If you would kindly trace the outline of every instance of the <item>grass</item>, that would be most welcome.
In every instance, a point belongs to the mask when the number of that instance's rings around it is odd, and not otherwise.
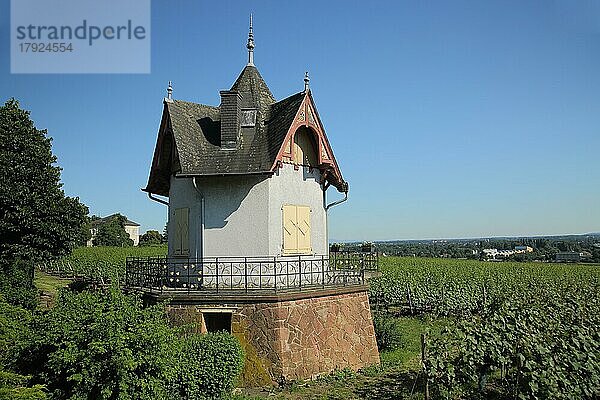
[[[382,364],[385,368],[399,368],[409,370],[417,370],[420,368],[421,348],[421,334],[425,334],[429,336],[438,336],[443,328],[448,324],[447,320],[441,319],[432,319],[428,317],[419,318],[417,317],[400,317],[395,319],[398,331],[401,332],[401,346],[393,350],[382,352],[380,356]]]
[[[70,284],[73,280],[61,278],[47,274],[36,269],[34,277],[34,283],[36,287],[40,292],[40,306],[43,308],[50,308],[57,296],[58,290]]]

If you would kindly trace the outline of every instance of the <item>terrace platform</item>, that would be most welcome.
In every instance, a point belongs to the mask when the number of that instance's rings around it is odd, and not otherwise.
[[[238,296],[242,293],[253,295],[267,295],[276,293],[310,291],[339,287],[365,285],[367,279],[378,270],[378,253],[358,253],[333,253],[329,256],[239,257],[218,257],[197,259],[191,258],[175,258],[161,257],[145,258],[133,257],[127,258],[125,286],[129,289],[135,289],[149,293],[160,293],[197,295],[223,295],[230,294]]]
[[[167,314],[174,325],[194,326],[197,332],[228,331],[238,338],[244,349],[246,360],[241,380],[245,386],[262,386],[291,380],[312,378],[337,369],[349,368],[354,370],[379,363],[379,358],[368,297],[368,276],[378,269],[377,253],[347,253],[333,256],[271,257],[226,257],[197,259],[145,258],[127,258],[126,286],[130,290],[142,292],[145,299],[151,303],[167,301]]]

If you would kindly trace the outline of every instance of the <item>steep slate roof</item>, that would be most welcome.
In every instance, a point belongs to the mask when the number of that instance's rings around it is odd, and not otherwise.
[[[241,93],[241,108],[256,108],[257,112],[255,127],[241,127],[240,141],[236,149],[221,149],[221,124],[219,107],[210,106],[178,100],[165,100],[162,120],[148,183],[144,191],[168,197],[171,175],[186,176],[224,175],[235,174],[270,174],[279,151],[296,114],[306,95],[304,91],[277,102],[255,66],[247,65],[242,71],[230,90]],[[169,142],[168,135],[172,135],[174,146],[163,146],[162,143]],[[167,166],[162,160],[166,159],[170,161]]]

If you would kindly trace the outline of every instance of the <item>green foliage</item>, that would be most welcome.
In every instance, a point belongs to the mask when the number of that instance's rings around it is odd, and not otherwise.
[[[559,281],[580,282],[600,276],[600,270],[594,266],[562,264],[504,262],[500,263],[469,260],[408,258],[382,257],[380,261],[381,277],[370,279],[370,299],[375,308],[391,309],[418,314],[425,313],[436,316],[459,316],[466,317],[479,313],[512,294],[519,294],[531,286],[546,283],[551,284]]]
[[[25,376],[14,373],[13,372],[5,371],[0,368],[0,400],[41,400],[46,399],[46,395],[44,391],[45,387],[42,385],[35,385],[32,387],[28,387],[30,377]]]
[[[140,236],[139,246],[144,246],[159,245],[163,243],[163,238],[161,234],[157,231],[155,230],[150,230]]]
[[[31,337],[32,333],[29,327],[32,319],[32,315],[30,311],[7,303],[0,296],[0,366],[8,368],[12,368],[21,348],[27,340]]]
[[[40,269],[45,272],[71,276],[82,276],[93,279],[99,279],[110,280],[114,282],[123,282],[125,275],[125,266],[127,257],[155,257],[166,256],[168,247],[164,246],[127,247],[82,247],[74,249],[71,255],[48,263],[39,264]]]
[[[441,395],[449,395],[458,390],[484,391],[490,376],[501,374],[501,383],[506,393],[521,399],[551,398],[556,399],[593,399],[600,394],[600,334],[597,328],[600,323],[600,284],[597,280],[576,284],[540,285],[529,289],[521,295],[506,300],[496,308],[487,310],[483,315],[461,321],[455,326],[446,330],[442,336],[429,344],[431,351],[426,365],[429,378],[437,384]]]
[[[491,395],[519,399],[596,399],[600,394],[600,333],[597,328],[600,323],[600,270],[592,266],[531,263],[486,263],[480,261],[412,259],[383,259],[382,276],[371,281],[371,302],[382,312],[401,312],[408,309],[407,303],[412,303],[412,313],[435,316],[451,316],[452,324],[441,334],[428,341],[425,369],[436,398],[485,398]]]
[[[175,331],[168,325],[163,305],[144,308],[139,298],[122,294],[115,289],[104,293],[83,292],[78,294],[62,291],[55,307],[35,320],[32,329],[36,334],[21,355],[19,362],[20,371],[31,374],[35,382],[45,383],[52,397],[59,399],[77,399],[84,398],[105,399],[114,398],[159,399],[166,398],[170,392],[168,384],[174,377],[176,341]]]
[[[394,350],[402,345],[402,333],[395,319],[382,314],[374,315],[373,321],[377,344],[380,351],[387,350]]]
[[[0,293],[4,301],[14,305],[18,305],[30,309],[36,308],[39,302],[38,292],[33,283],[34,268],[31,262],[27,262],[20,259],[8,261],[0,268]]]
[[[91,229],[91,218],[87,216],[86,216],[85,220],[81,227],[80,228],[79,234],[76,239],[75,242],[75,247],[79,247],[86,246],[88,241],[90,240],[92,236]]]
[[[243,366],[244,356],[242,348],[238,340],[230,334],[224,333],[210,333],[205,335],[195,335],[184,338],[179,355],[179,366],[175,386],[181,398],[186,399],[218,399],[223,398],[232,391]]]
[[[29,326],[33,317],[31,311],[25,309],[5,302],[1,295],[0,298],[0,400],[19,399],[25,400],[46,399],[43,385],[34,385],[32,388],[29,384],[30,377],[20,375],[10,370],[15,366],[15,361],[26,342],[30,339],[32,332]]]
[[[55,165],[56,159],[51,150],[51,141],[46,131],[36,129],[29,116],[29,112],[20,109],[18,102],[13,99],[6,102],[0,109],[0,263],[6,264],[20,258],[29,261],[39,261],[68,254],[76,243],[87,214],[87,207],[81,204],[77,198],[66,197],[61,187],[60,178],[60,168]]]
[[[102,222],[102,223],[98,225],[98,231],[93,241],[93,246],[132,246],[134,242],[129,236],[125,229],[125,223],[128,219],[124,216],[119,214],[115,214]]]

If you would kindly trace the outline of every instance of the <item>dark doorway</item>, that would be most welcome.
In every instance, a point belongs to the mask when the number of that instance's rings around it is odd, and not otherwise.
[[[207,332],[220,332],[224,331],[230,333],[231,333],[231,328],[232,314],[227,312],[204,312],[203,315],[205,325]]]

